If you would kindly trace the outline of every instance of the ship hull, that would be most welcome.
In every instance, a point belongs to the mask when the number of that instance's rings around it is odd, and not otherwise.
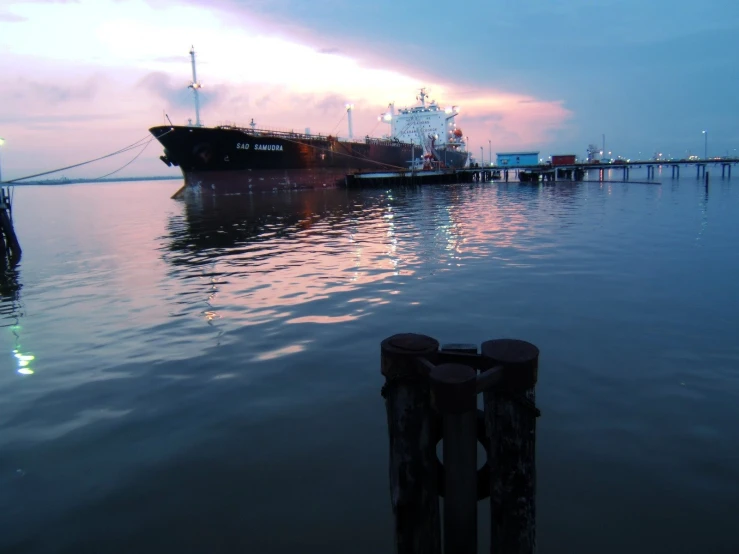
[[[422,155],[420,146],[394,141],[367,138],[364,142],[347,142],[328,137],[283,133],[262,132],[236,128],[218,128],[162,126],[150,128],[150,132],[165,148],[162,160],[169,165],[179,166],[183,173],[186,187],[197,191],[224,194],[291,189],[335,188],[345,184],[347,175],[370,172],[407,170],[412,159]],[[440,159],[447,167],[459,168],[464,166],[467,156],[466,152],[446,151]]]

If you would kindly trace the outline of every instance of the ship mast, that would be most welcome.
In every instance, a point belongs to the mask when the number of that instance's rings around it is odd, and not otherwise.
[[[192,46],[190,51],[192,70],[192,82],[189,86],[193,91],[195,109],[196,119],[195,126],[202,127],[202,124],[200,118],[199,93],[199,89],[203,86],[197,81],[195,55],[194,46]]]

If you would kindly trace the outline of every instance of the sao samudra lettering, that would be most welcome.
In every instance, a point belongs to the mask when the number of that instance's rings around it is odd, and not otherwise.
[[[255,144],[253,148],[254,150],[267,151],[283,151],[283,146],[278,144]],[[237,143],[236,149],[247,150],[251,147],[249,143]]]

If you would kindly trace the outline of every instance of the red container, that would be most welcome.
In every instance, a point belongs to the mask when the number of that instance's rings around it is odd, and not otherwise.
[[[576,155],[553,155],[551,159],[552,166],[574,165],[576,162]]]

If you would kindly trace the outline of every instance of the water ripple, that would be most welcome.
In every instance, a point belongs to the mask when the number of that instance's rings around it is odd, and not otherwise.
[[[651,552],[731,550],[737,498],[739,436],[731,422],[739,416],[739,348],[736,344],[739,257],[734,254],[739,222],[735,188],[717,185],[708,197],[704,188],[687,179],[658,186],[613,183],[493,184],[364,191],[324,191],[171,201],[172,186],[144,183],[110,186],[26,187],[16,194],[17,229],[24,246],[24,263],[0,277],[0,440],[1,550],[131,552],[166,544],[160,550],[209,551],[216,542],[236,550],[291,552],[294,545],[274,542],[286,517],[294,523],[295,542],[329,551],[375,552],[389,549],[390,533],[386,488],[387,441],[379,389],[378,341],[395,332],[416,331],[450,342],[476,342],[504,335],[536,342],[542,353],[537,397],[543,411],[539,431],[541,543],[546,551],[568,543],[568,552],[624,552],[623,536],[640,537],[640,547]],[[343,543],[335,534],[338,527],[349,537]]]

